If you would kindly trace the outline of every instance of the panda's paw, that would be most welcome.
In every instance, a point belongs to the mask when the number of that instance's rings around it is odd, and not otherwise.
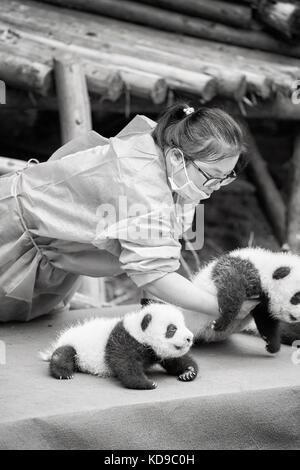
[[[194,367],[192,366],[188,366],[188,367],[183,373],[178,376],[178,380],[183,381],[191,381],[195,379],[197,375],[197,374]]]
[[[158,385],[157,384],[156,382],[150,380],[144,381],[145,380],[141,381],[129,382],[123,384],[128,388],[138,390],[149,390],[156,389]]]
[[[147,390],[156,389],[158,385],[157,382],[151,381],[147,381],[149,382],[146,382],[139,388]]]
[[[218,318],[212,322],[211,327],[214,331],[220,331],[218,332],[225,331],[228,326],[227,322],[222,318]]]
[[[67,376],[69,375],[61,375],[58,377],[54,377],[60,380],[70,380],[74,378],[74,377],[73,375]]]
[[[267,343],[266,348],[267,352],[268,352],[272,354],[273,354],[277,353],[280,349],[280,344],[278,345],[274,344],[276,345],[269,343]]]

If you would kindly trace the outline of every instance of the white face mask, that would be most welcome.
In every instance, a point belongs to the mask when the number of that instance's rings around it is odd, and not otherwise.
[[[201,200],[209,198],[211,194],[208,194],[202,190],[199,189],[189,177],[186,168],[184,157],[182,155],[182,160],[179,162],[170,156],[171,174],[168,178],[171,188],[175,192],[185,199],[195,202],[199,202]]]

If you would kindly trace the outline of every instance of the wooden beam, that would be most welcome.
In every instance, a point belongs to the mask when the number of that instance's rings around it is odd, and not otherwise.
[[[202,0],[142,0],[142,2],[153,6],[186,14],[195,17],[199,17],[240,28],[251,29],[253,21],[251,8],[244,5],[238,5],[230,2],[226,3],[222,1],[216,0],[212,1]]]
[[[247,149],[249,156],[249,163],[247,171],[257,189],[258,196],[273,229],[278,241],[281,246],[286,242],[286,208],[281,195],[274,182],[267,168],[267,164],[261,155],[255,141],[247,124],[244,120],[243,125],[246,132]]]
[[[300,61],[276,55],[234,47],[226,47],[216,42],[200,40],[185,36],[180,38],[180,47],[178,47],[178,36],[160,31],[154,36],[152,29],[139,27],[133,24],[115,22],[107,18],[101,17],[101,35],[99,31],[99,22],[95,21],[97,17],[73,11],[66,14],[66,10],[53,7],[43,10],[47,5],[38,5],[32,11],[31,2],[27,3],[26,15],[16,7],[11,13],[0,10],[0,17],[4,16],[5,20],[18,25],[8,27],[15,32],[15,50],[30,57],[36,54],[40,57],[49,56],[49,50],[54,56],[57,50],[69,51],[79,56],[83,62],[89,60],[100,66],[129,67],[129,61],[136,62],[130,64],[130,68],[144,70],[166,79],[173,70],[187,71],[209,75],[217,80],[217,93],[240,100],[245,94],[245,76],[248,88],[259,96],[265,97],[271,89],[290,94],[292,81],[299,78]],[[167,75],[160,73],[158,69],[160,64],[171,67]],[[35,21],[31,18],[31,14],[35,14]],[[183,78],[175,78],[181,82]],[[58,22],[62,27],[58,28]]]
[[[290,174],[291,175],[290,194],[288,205],[287,218],[287,239],[288,245],[292,251],[300,255],[300,132],[298,131],[295,137],[293,154],[292,161],[292,166]]]
[[[152,100],[156,104],[160,104],[165,102],[167,94],[168,88],[166,80],[158,75],[152,73],[148,73],[141,71],[130,69],[120,68],[120,74],[126,86],[126,90],[133,94],[134,96],[138,96],[142,98],[147,98]]]
[[[52,84],[52,68],[46,64],[24,57],[18,55],[16,50],[7,47],[4,51],[1,46],[0,53],[0,79],[11,86],[25,90],[31,90],[33,89],[38,93],[44,96],[48,94]]]
[[[162,14],[161,9],[128,0],[86,0],[68,0],[68,3],[63,0],[48,0],[48,2],[65,6],[74,6],[82,10],[118,19],[119,20],[149,26],[152,28],[173,32],[224,43],[242,46],[248,48],[260,49],[293,56],[300,57],[300,46],[296,45],[288,45],[263,31],[252,31],[239,29],[199,18],[195,18],[190,16],[175,12],[170,12],[166,15]],[[9,0],[1,0],[6,3]],[[10,3],[16,3],[14,0]],[[1,12],[0,17],[3,16]]]
[[[62,137],[63,144],[74,138],[92,129],[91,112],[89,99],[85,77],[83,72],[81,66],[72,59],[63,58],[54,60],[54,69],[57,95]]]
[[[300,36],[300,6],[294,2],[273,0],[263,0],[258,3],[257,12],[260,20],[281,35],[289,39],[294,39]]]
[[[111,101],[117,101],[120,97],[123,92],[124,87],[124,83],[120,73],[117,69],[118,68],[108,67],[104,65],[90,61],[83,61],[78,57],[78,62],[80,62],[84,75],[85,73],[88,89],[89,91],[108,98]]]
[[[203,101],[209,101],[217,92],[217,78],[203,72],[190,70],[186,67],[175,65],[173,61],[167,63],[163,59],[159,60],[155,56],[147,61],[145,52],[136,58],[134,52],[129,55],[124,54],[122,49],[116,53],[103,51],[100,47],[94,48],[89,40],[80,41],[81,45],[70,44],[73,38],[63,34],[62,42],[44,35],[29,32],[14,28],[15,38],[16,36],[14,50],[22,51],[23,56],[32,57],[39,57],[47,63],[52,63],[53,56],[70,53],[77,57],[87,76],[88,87],[92,91],[101,92],[105,89],[113,91],[117,83],[117,96],[112,99],[119,98],[121,85],[116,77],[122,70],[131,72],[130,84],[134,93],[135,89],[141,96],[142,88],[149,84],[148,95],[155,99],[161,99],[163,84],[165,82],[182,91],[188,90],[196,95],[200,96]],[[239,80],[244,79],[240,74],[233,74],[233,81],[239,93],[241,90]],[[132,88],[132,79],[134,73],[136,82]],[[110,80],[111,74],[115,74],[114,81]],[[157,94],[157,82],[161,88]],[[155,84],[153,82],[153,75],[156,75]],[[129,78],[128,74],[124,73],[124,77]],[[137,82],[141,83],[138,91]],[[112,98],[109,92],[108,97]]]

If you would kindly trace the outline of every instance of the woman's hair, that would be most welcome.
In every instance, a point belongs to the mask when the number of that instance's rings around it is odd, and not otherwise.
[[[229,157],[240,155],[238,163],[235,169],[241,171],[247,162],[244,152],[244,139],[242,130],[239,124],[226,112],[218,108],[201,107],[188,115],[184,110],[190,108],[186,102],[181,102],[169,107],[159,119],[157,125],[152,133],[153,138],[156,144],[163,150],[168,147],[179,147],[183,152],[184,156],[189,158],[207,162],[219,161]]]

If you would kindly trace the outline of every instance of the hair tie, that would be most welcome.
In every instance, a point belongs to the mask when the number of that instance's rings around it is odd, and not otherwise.
[[[187,116],[193,113],[195,110],[193,107],[185,107],[187,108],[183,108],[183,110],[186,115]]]

